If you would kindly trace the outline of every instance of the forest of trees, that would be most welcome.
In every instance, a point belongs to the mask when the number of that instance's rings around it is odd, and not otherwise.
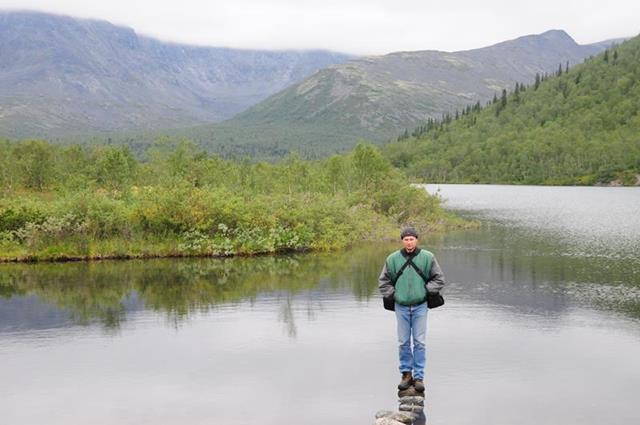
[[[517,83],[510,93],[505,90],[486,105],[475,104],[453,114],[445,114],[441,120],[430,120],[411,134],[407,131],[395,141],[385,145],[384,152],[393,164],[405,170],[414,178],[430,182],[589,185],[614,183],[628,185],[640,185],[640,37],[636,37],[620,45],[613,46],[600,55],[588,59],[583,63],[570,68],[568,64],[560,64],[554,75],[537,76],[535,82],[529,86]]]
[[[438,199],[410,186],[405,176],[391,165],[375,146],[360,144],[351,153],[309,162],[292,155],[280,163],[223,160],[196,149],[190,142],[183,142],[176,148],[160,142],[149,148],[144,161],[136,158],[125,146],[58,146],[34,139],[20,142],[0,142],[0,260],[8,260],[248,254],[342,247],[364,239],[378,239],[396,235],[400,224],[405,223],[436,229],[457,222],[442,211]]]

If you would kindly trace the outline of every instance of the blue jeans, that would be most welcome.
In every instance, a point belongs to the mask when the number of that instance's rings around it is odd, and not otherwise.
[[[400,364],[399,369],[401,373],[408,372],[412,372],[414,379],[419,379],[424,380],[424,372],[426,361],[426,342],[427,308],[426,302],[412,306],[405,306],[395,303],[395,312],[397,320],[397,329],[399,348],[399,360]]]

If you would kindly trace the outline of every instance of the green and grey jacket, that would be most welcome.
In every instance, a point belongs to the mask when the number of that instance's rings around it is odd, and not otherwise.
[[[402,305],[414,305],[422,303],[426,300],[427,291],[431,293],[437,293],[445,286],[445,279],[440,267],[432,253],[424,249],[416,248],[413,253],[408,253],[404,249],[396,251],[388,256],[383,269],[379,277],[379,288],[383,297],[389,297],[393,294],[395,302]],[[410,266],[406,267],[403,272],[397,280],[394,288],[393,281],[401,267],[403,266],[409,256],[416,265],[428,278],[428,282],[426,286],[424,281],[416,271]]]

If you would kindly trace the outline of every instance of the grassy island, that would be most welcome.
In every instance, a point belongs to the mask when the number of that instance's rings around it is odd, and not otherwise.
[[[278,164],[242,160],[224,160],[197,150],[189,141],[172,148],[167,143],[156,143],[139,160],[124,146],[59,146],[40,141],[31,140],[18,142],[0,141],[0,261],[78,260],[116,258],[249,255],[308,250],[327,250],[345,247],[357,241],[395,238],[400,224],[409,222],[424,229],[438,230],[466,224],[449,215],[441,208],[439,199],[410,186],[405,176],[388,162],[375,147],[361,143],[351,153],[309,162],[292,155]]]

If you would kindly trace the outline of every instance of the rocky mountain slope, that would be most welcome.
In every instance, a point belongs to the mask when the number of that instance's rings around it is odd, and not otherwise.
[[[240,127],[278,127],[299,128],[302,133],[315,134],[310,139],[303,134],[295,135],[312,143],[321,141],[316,139],[324,134],[331,138],[334,133],[344,134],[347,145],[360,137],[377,140],[395,136],[405,128],[412,128],[422,123],[428,118],[440,118],[443,113],[452,112],[479,101],[484,103],[504,89],[513,89],[516,82],[530,84],[537,74],[552,73],[567,63],[573,65],[603,50],[608,43],[579,46],[565,31],[553,30],[542,34],[525,36],[488,47],[451,53],[438,51],[401,52],[380,56],[355,59],[342,64],[329,66],[306,79],[254,106],[224,124],[219,128]]]
[[[323,51],[257,51],[190,46],[163,42],[136,34],[133,29],[116,26],[104,21],[85,20],[34,12],[0,12],[0,137],[53,137],[80,133],[184,127],[224,120],[328,65],[345,62],[351,56]]]

